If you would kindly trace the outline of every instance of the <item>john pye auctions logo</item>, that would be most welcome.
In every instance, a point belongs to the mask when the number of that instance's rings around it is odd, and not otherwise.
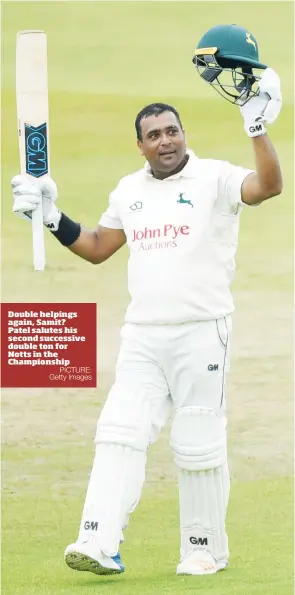
[[[136,230],[132,230],[132,241],[141,241],[145,239],[165,238],[170,240],[174,240],[178,237],[182,235],[187,236],[190,232],[190,227],[187,225],[176,226],[171,224],[166,224],[162,227],[153,229],[145,227],[144,229]]]

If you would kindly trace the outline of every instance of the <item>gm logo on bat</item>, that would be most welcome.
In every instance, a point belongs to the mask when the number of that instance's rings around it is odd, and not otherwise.
[[[25,137],[26,159],[26,173],[38,178],[48,173],[48,164],[47,141],[47,129],[46,122],[37,127],[31,125],[25,124]]]

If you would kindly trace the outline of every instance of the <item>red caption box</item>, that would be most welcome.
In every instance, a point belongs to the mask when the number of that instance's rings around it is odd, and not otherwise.
[[[92,303],[67,304],[63,303],[26,304],[14,303],[1,303],[1,386],[9,388],[14,387],[59,387],[96,387],[96,304]]]

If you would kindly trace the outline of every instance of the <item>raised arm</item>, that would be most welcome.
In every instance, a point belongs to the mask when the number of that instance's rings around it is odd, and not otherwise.
[[[268,136],[266,134],[252,138],[252,141],[254,153],[255,154],[256,172],[246,177],[242,185],[241,194],[243,202],[249,205],[255,204],[280,194],[283,186],[281,168],[274,148]]]
[[[245,178],[242,187],[242,201],[247,204],[252,205],[263,201],[267,199],[280,194],[283,186],[282,175],[277,155],[273,146],[266,132],[264,124],[270,124],[274,122],[280,113],[282,101],[279,76],[271,68],[267,68],[264,73],[259,83],[259,95],[253,97],[244,105],[239,108],[244,119],[244,127],[247,134],[251,139],[255,157],[256,171]]]

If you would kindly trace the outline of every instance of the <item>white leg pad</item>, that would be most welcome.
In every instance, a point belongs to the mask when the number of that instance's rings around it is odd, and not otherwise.
[[[228,558],[228,542],[225,527],[225,520],[229,494],[230,484],[227,460],[226,435],[226,421],[224,417],[218,417],[213,410],[191,406],[182,408],[176,411],[172,426],[170,443],[179,472],[179,494],[181,537],[181,560],[185,558],[194,550],[200,550],[200,558],[204,550],[210,552],[218,562]]]
[[[118,419],[112,421],[107,409],[102,415],[98,423],[96,437],[96,449],[94,461],[87,492],[79,533],[78,542],[84,542],[94,538],[97,543],[97,547],[106,555],[113,556],[117,554],[122,535],[122,530],[128,523],[129,514],[134,510],[140,498],[145,476],[146,453],[148,445],[148,430],[136,423],[120,424]]]
[[[126,446],[103,444],[97,444],[94,461],[87,492],[80,528],[78,540],[81,544],[96,535],[97,541],[97,547],[110,557],[117,554],[122,536],[122,529],[127,525],[129,515],[137,505],[145,478],[146,453]]]

